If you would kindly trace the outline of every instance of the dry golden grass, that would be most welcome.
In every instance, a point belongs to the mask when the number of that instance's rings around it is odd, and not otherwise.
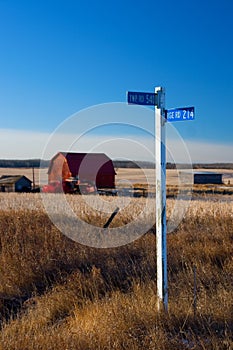
[[[233,311],[232,306],[233,294],[232,290],[233,274],[232,248],[233,238],[233,207],[231,202],[193,201],[184,219],[174,233],[168,235],[169,312],[158,314],[156,296],[155,233],[153,228],[137,241],[122,247],[107,249],[97,249],[83,246],[70,240],[59,232],[50,221],[43,209],[39,194],[0,194],[0,300],[1,322],[0,349],[15,350],[62,350],[127,349],[131,350],[158,349],[164,350],[177,349],[215,349],[228,350],[232,349]],[[81,196],[67,196],[76,211],[82,207],[82,215],[86,216],[84,203],[80,202]],[[193,306],[194,266],[196,270],[197,288],[197,304],[195,312]],[[103,219],[89,211],[88,220],[102,225]],[[174,204],[174,200],[168,200],[168,218]],[[145,199],[132,198],[135,204]],[[120,221],[129,220],[122,215]]]

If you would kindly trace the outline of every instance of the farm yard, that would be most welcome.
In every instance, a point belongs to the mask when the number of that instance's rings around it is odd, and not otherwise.
[[[179,169],[167,169],[167,183],[168,195],[173,197],[177,195],[179,185],[179,190],[190,192],[191,189],[193,196],[198,196],[208,194],[214,194],[218,196],[224,194],[224,199],[226,199],[226,194],[230,195],[233,194],[233,169],[211,169],[211,172],[216,173],[223,173],[223,185],[216,185],[212,184],[204,185],[195,185],[191,186],[187,185],[182,186],[179,182]],[[119,188],[133,186],[138,186],[146,190],[149,185],[153,189],[155,182],[154,173],[154,169],[140,169],[118,168],[116,170],[116,187]],[[0,168],[0,177],[3,175],[24,175],[33,182],[33,173],[31,168]],[[42,186],[48,183],[48,168],[44,168],[40,169],[36,168],[34,170],[35,182],[36,186]],[[197,171],[205,171],[206,169],[201,168]]]
[[[156,295],[155,229],[153,227],[141,237],[133,242],[117,248],[101,249],[85,246],[71,240],[60,232],[53,224],[46,213],[39,193],[30,194],[0,193],[0,296],[1,322],[0,349],[15,350],[32,350],[36,349],[53,350],[75,349],[79,350],[114,349],[120,350],[165,349],[213,349],[230,350],[233,346],[232,334],[233,328],[232,288],[233,278],[233,211],[232,200],[221,201],[216,198],[206,196],[190,202],[190,206],[184,218],[174,232],[168,234],[169,313],[158,313]],[[65,195],[74,212],[84,220],[95,226],[103,227],[106,217],[89,208],[87,203],[82,201],[82,197]],[[134,216],[132,210],[144,205],[146,198],[131,198],[130,210],[121,211],[111,223],[110,227],[117,227],[127,224]],[[175,199],[168,198],[168,219],[171,214]],[[102,201],[113,201],[117,199],[101,196]],[[56,195],[51,194],[51,202]]]

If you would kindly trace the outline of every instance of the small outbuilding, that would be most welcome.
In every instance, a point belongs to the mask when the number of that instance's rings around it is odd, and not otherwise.
[[[0,177],[0,192],[30,192],[32,188],[32,181],[25,176],[23,175],[4,175]]]
[[[222,178],[223,174],[207,172],[194,172],[194,184],[221,184],[223,183],[223,179]]]
[[[51,159],[48,171],[48,181],[49,183],[58,181],[63,182],[67,179],[71,177],[75,178],[79,178],[82,183],[86,181],[95,183],[97,188],[115,188],[115,171],[112,160],[108,156],[103,153],[83,153],[59,152]]]

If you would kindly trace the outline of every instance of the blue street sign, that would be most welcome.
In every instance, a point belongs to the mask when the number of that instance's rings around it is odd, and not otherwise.
[[[177,108],[166,110],[166,118],[168,122],[179,121],[194,120],[195,115],[194,112],[194,107],[186,107],[182,108]]]
[[[153,93],[137,92],[128,92],[127,94],[128,98],[128,102],[129,104],[146,105],[150,105],[154,106],[157,105],[157,94]]]

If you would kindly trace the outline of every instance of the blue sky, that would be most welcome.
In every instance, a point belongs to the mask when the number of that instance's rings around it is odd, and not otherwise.
[[[33,145],[33,140],[40,135],[42,140],[70,115],[90,106],[105,103],[126,101],[126,91],[153,91],[155,86],[164,86],[166,90],[166,107],[195,106],[196,112],[196,120],[192,122],[178,122],[175,126],[184,140],[193,147],[190,153],[194,152],[195,146],[206,145],[210,153],[204,157],[195,155],[194,161],[203,160],[232,161],[233,140],[232,136],[233,122],[232,100],[233,96],[233,2],[229,0],[200,0],[136,1],[120,0],[116,2],[104,0],[95,1],[63,0],[21,0],[0,0],[0,133],[2,140],[0,148],[0,158],[13,158],[38,157],[42,146]],[[25,142],[25,148],[14,147],[22,138]],[[222,154],[224,148],[228,156]]]

